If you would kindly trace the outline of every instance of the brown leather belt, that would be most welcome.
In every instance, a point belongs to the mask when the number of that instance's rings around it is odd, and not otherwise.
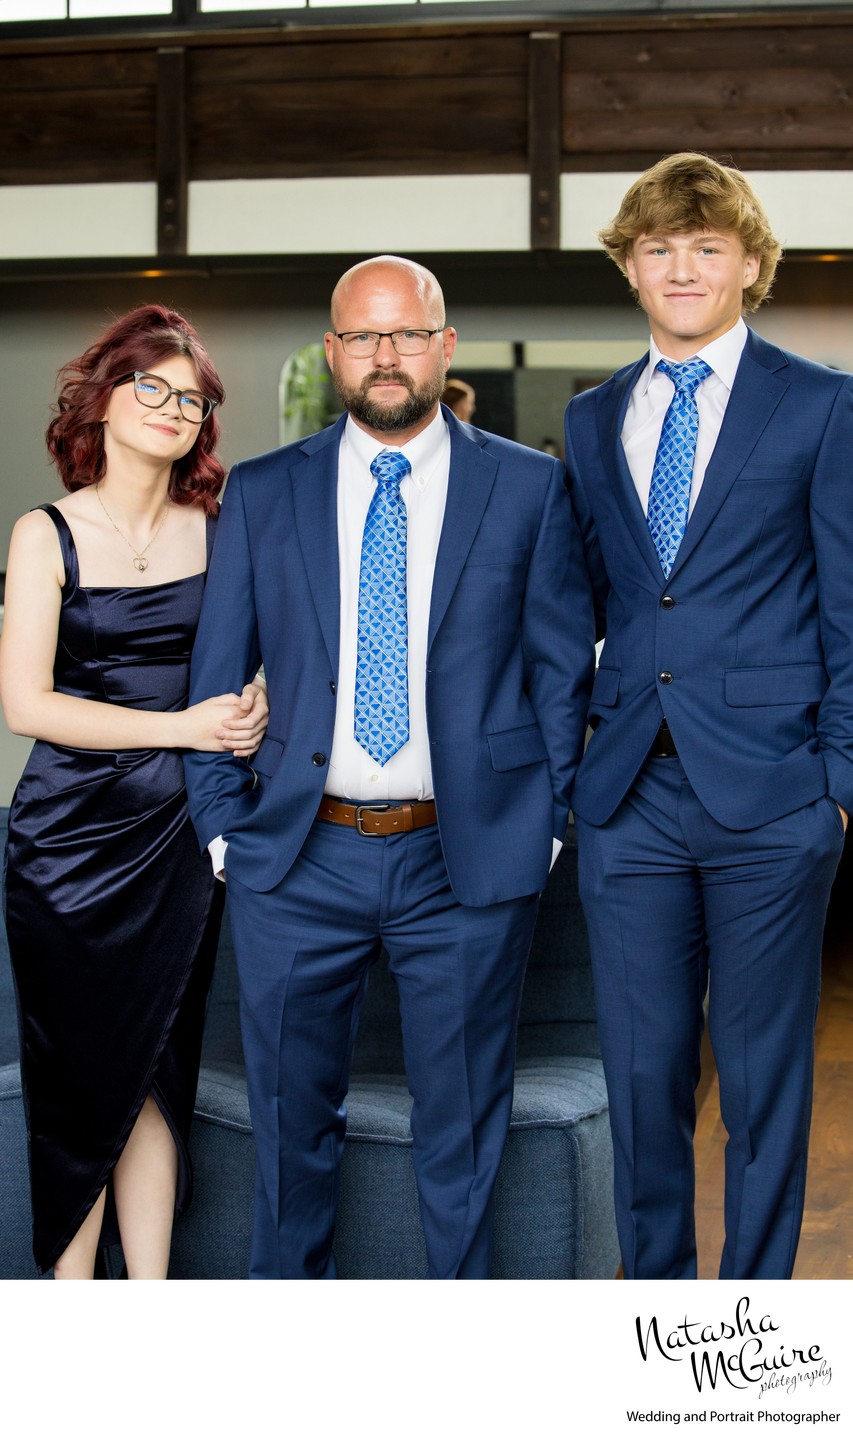
[[[355,827],[362,836],[388,836],[399,833],[405,833],[437,823],[436,806],[433,801],[418,801],[395,804],[349,804],[324,796],[317,813],[317,818],[346,826]]]
[[[677,750],[666,720],[663,720],[653,742],[648,754],[648,758],[666,758],[677,757]]]

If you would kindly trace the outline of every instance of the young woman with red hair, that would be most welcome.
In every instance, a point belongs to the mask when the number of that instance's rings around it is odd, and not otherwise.
[[[47,446],[69,495],[18,520],[10,549],[0,661],[0,695],[10,729],[37,739],[12,804],[7,852],[6,919],[20,1008],[23,1081],[28,1124],[36,1265],[60,1278],[91,1278],[99,1246],[121,1238],[129,1278],[166,1277],[174,1210],[185,1207],[191,1193],[187,1141],[196,1088],[204,1011],[221,917],[222,891],[198,846],[186,812],[181,749],[251,755],[266,728],[267,704],[258,684],[187,708],[189,661],[215,528],[216,497],[225,475],[216,453],[222,384],[194,329],[178,312],[149,304],[116,321],[84,354],[61,369],[59,402],[47,432]]]

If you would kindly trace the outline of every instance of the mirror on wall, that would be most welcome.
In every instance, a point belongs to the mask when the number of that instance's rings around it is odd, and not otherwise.
[[[301,347],[290,354],[282,367],[279,383],[279,442],[285,444],[303,438],[332,424],[340,411],[325,359],[324,346],[320,343],[312,343]]]

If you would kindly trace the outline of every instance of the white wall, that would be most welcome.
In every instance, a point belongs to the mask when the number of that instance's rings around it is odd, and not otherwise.
[[[191,256],[402,252],[511,253],[529,248],[529,178],[522,174],[214,180],[189,183],[188,251]],[[110,184],[10,186],[0,191],[0,259],[139,256],[155,253],[157,192],[154,184]],[[748,172],[779,239],[788,250],[853,249],[853,171],[779,171]],[[598,230],[611,219],[636,172],[562,175],[561,179],[561,248],[569,252],[596,249]]]

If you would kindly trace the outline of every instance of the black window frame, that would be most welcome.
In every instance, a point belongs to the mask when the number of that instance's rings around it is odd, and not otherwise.
[[[276,29],[377,24],[389,26],[408,22],[461,21],[598,19],[650,15],[656,18],[694,17],[699,13],[774,12],[783,24],[786,9],[804,9],[804,0],[774,0],[771,4],[756,6],[755,0],[663,0],[634,0],[627,8],[624,0],[461,0],[457,3],[426,3],[422,0],[400,0],[380,7],[365,0],[362,5],[344,8],[291,8],[204,13],[200,9],[201,0],[172,0],[172,15],[124,16],[83,19],[0,21],[0,42],[36,38],[102,37],[152,33],[178,38],[182,33],[223,30]],[[808,8],[826,12],[849,8],[849,0],[815,0]]]

